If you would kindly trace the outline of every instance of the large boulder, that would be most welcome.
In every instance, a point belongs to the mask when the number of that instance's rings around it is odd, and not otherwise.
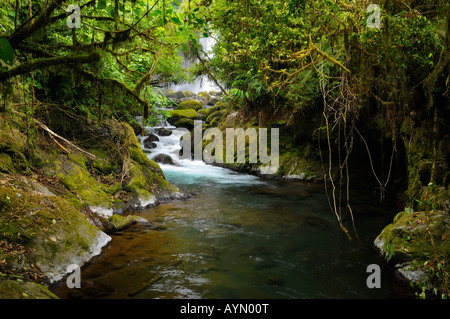
[[[111,240],[109,236],[94,226],[84,213],[73,207],[70,201],[60,196],[50,196],[28,189],[35,186],[36,182],[27,184],[22,183],[16,187],[0,187],[0,202],[5,203],[0,210],[0,228],[4,234],[7,234],[10,240],[20,242],[30,250],[19,260],[10,262],[9,267],[17,269],[21,268],[32,269],[36,267],[45,275],[44,281],[52,283],[61,280],[67,273],[67,267],[71,264],[76,264],[80,267],[99,254],[104,246]],[[18,211],[28,212],[21,214],[17,214]]]
[[[200,110],[203,106],[201,102],[194,100],[190,100],[182,102],[175,108],[178,110],[192,109],[196,111]]]
[[[194,128],[194,120],[192,119],[185,118],[181,118],[177,120],[172,124],[175,126],[179,128],[185,128],[189,130],[195,129]]]
[[[177,127],[182,127],[186,128],[191,129],[194,127],[194,120],[199,119],[198,113],[193,109],[186,109],[182,110],[173,110],[169,111],[170,115],[170,117],[168,120],[169,123]]]
[[[171,117],[168,119],[170,120],[182,118],[197,119],[198,117],[198,116],[197,112],[193,109],[185,109],[181,110],[170,110],[169,113]]]

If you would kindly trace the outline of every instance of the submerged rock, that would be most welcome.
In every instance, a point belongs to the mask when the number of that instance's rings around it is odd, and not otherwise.
[[[137,225],[146,226],[151,226],[151,224],[146,218],[139,216],[133,215],[129,215],[129,217],[133,220],[134,220]]]

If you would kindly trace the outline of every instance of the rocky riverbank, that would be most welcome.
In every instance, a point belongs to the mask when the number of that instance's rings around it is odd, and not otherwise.
[[[100,123],[85,123],[83,139],[93,141],[90,146],[81,148],[66,140],[57,139],[39,130],[36,145],[29,146],[25,134],[21,131],[22,117],[5,119],[2,114],[0,120],[3,123],[0,138],[0,298],[55,298],[44,286],[55,284],[67,275],[67,266],[71,264],[82,266],[100,253],[111,241],[109,234],[125,226],[114,224],[124,217],[120,216],[123,212],[157,205],[160,201],[181,200],[188,197],[166,180],[160,167],[143,153],[135,134],[130,125],[108,119]],[[132,220],[128,226],[142,220]]]
[[[429,198],[422,199],[422,210],[416,211],[409,209],[399,213],[374,241],[374,246],[386,260],[386,262],[392,264],[400,280],[409,282],[417,291],[418,295],[433,297],[448,293],[448,286],[450,267],[450,243],[449,239],[450,221],[449,215],[450,209],[450,195],[449,190],[442,187],[433,187],[429,185],[424,192]],[[291,181],[323,181],[325,177],[329,179],[330,171],[326,162],[320,155],[317,145],[311,141],[311,132],[308,128],[308,123],[303,123],[303,129],[296,129],[294,124],[282,119],[275,119],[273,125],[281,130],[280,139],[279,168],[276,174],[267,175],[263,174],[264,165],[259,162],[255,163],[249,163],[248,156],[249,149],[247,144],[246,153],[246,161],[242,163],[213,163],[213,164],[238,171],[276,179]],[[258,128],[259,124],[256,116],[244,115],[234,109],[226,102],[221,101],[217,102],[211,107],[204,100],[201,104],[198,99],[190,101],[186,99],[183,92],[169,92],[171,96],[180,98],[175,110],[171,112],[172,118],[168,120],[174,125],[192,130],[194,120],[204,120],[203,131],[209,128],[217,127],[224,132],[226,128]],[[336,182],[339,178],[339,172],[336,165],[332,165],[331,175]],[[202,149],[210,142],[203,140]],[[292,131],[297,133],[297,142],[293,136]],[[192,153],[195,146],[192,139]],[[436,203],[434,207],[429,203]]]

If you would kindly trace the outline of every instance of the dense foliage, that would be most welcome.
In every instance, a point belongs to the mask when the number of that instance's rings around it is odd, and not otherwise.
[[[204,22],[196,17],[193,10],[183,8],[178,1],[157,0],[153,1],[140,0],[136,1],[106,0],[77,1],[78,11],[61,0],[46,1],[42,0],[16,1],[7,0],[1,7],[0,29],[2,68],[0,74],[3,86],[4,97],[6,102],[8,88],[13,81],[18,81],[23,86],[26,101],[56,104],[64,110],[93,118],[102,118],[104,113],[118,117],[126,118],[136,109],[144,112],[146,119],[150,114],[150,108],[156,101],[167,103],[154,87],[186,80],[188,76],[179,70],[183,58],[177,52],[189,39],[196,44],[196,39],[205,32]]]
[[[447,0],[382,0],[375,7],[370,0],[173,0],[84,0],[69,2],[61,0],[3,0],[0,9],[0,113],[25,116],[27,144],[34,142],[33,127],[37,118],[63,136],[75,139],[84,123],[111,117],[133,123],[134,115],[142,114],[147,121],[157,114],[155,106],[172,103],[157,89],[169,83],[183,82],[193,77],[182,71],[182,55],[197,58],[200,62],[194,70],[195,75],[208,74],[226,94],[232,108],[243,118],[263,126],[281,126],[288,142],[280,150],[295,149],[292,154],[300,156],[302,147],[314,145],[328,166],[325,179],[334,188],[332,205],[340,223],[336,184],[347,187],[347,203],[349,211],[349,171],[354,163],[366,163],[375,181],[381,199],[399,189],[405,194],[405,211],[435,211],[449,208],[450,112],[449,100],[450,70],[450,5]],[[212,58],[202,52],[197,39],[210,36],[216,39]],[[340,182],[333,180],[332,166],[338,166]]]
[[[448,103],[449,37],[449,4],[445,1],[382,1],[379,7],[379,25],[374,25],[376,11],[370,7],[371,1],[307,1],[245,0],[235,1],[220,0],[212,2],[207,11],[217,42],[210,65],[216,75],[230,90],[237,100],[242,112],[257,114],[261,123],[269,125],[283,119],[289,124],[317,121],[315,133],[322,135],[332,152],[342,150],[343,155],[336,159],[344,173],[347,168],[348,155],[357,144],[369,154],[372,170],[379,186],[382,197],[393,177],[391,173],[395,157],[402,167],[407,162],[406,183],[407,195],[411,205],[422,196],[429,183],[447,187],[450,181],[448,170],[449,107]],[[373,158],[377,151],[381,154],[380,158]]]

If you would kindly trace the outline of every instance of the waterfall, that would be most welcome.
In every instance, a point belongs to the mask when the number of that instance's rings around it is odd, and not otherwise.
[[[171,89],[175,92],[180,91],[189,91],[195,94],[204,91],[210,92],[211,91],[220,91],[220,88],[212,81],[208,78],[209,77],[205,75],[199,78],[198,78],[192,83],[185,83],[173,85],[169,85],[167,89]],[[207,37],[209,38],[200,38],[198,42],[203,48],[203,52],[207,53],[207,57],[210,58],[211,56],[211,50],[213,46],[216,42],[213,38]],[[186,70],[198,61],[193,62],[188,59],[184,59],[184,69]]]

